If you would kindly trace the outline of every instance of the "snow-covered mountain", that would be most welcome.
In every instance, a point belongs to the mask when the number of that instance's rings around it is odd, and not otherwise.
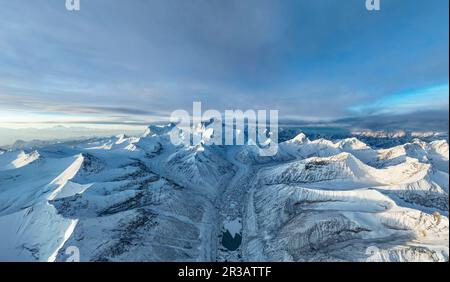
[[[354,137],[340,140],[310,139],[303,133],[279,145],[278,154],[272,157],[260,157],[255,146],[221,146],[200,144],[196,146],[172,145],[169,134],[175,124],[164,126],[150,126],[141,137],[118,136],[80,141],[50,143],[30,148],[23,146],[0,152],[0,261],[66,261],[70,247],[78,247],[81,261],[373,261],[448,261],[449,239],[449,161],[448,140],[427,142],[417,139],[391,148],[375,149]]]

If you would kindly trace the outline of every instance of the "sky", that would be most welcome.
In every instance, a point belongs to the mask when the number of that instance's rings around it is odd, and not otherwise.
[[[143,126],[149,123],[168,118],[172,111],[179,109],[192,110],[193,101],[201,101],[204,109],[228,110],[232,109],[279,110],[280,118],[318,121],[377,116],[408,115],[420,119],[424,113],[448,113],[449,103],[449,0],[381,0],[381,10],[369,12],[365,7],[365,0],[145,0],[81,0],[81,11],[73,12],[65,10],[65,0],[0,0],[0,127],[13,129],[61,125],[122,130]]]

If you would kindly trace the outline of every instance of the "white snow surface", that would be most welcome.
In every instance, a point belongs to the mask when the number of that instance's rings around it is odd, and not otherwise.
[[[448,203],[449,159],[448,143],[445,139],[427,143],[420,140],[387,149],[373,149],[356,138],[332,141],[323,139],[311,140],[303,133],[280,145],[276,157],[259,157],[257,146],[219,146],[203,144],[193,147],[171,144],[169,135],[175,125],[150,126],[141,137],[117,136],[99,139],[49,145],[37,148],[5,151],[0,154],[0,261],[65,261],[65,250],[72,246],[79,248],[81,261],[345,261],[448,261],[449,237]],[[232,237],[241,234],[242,240],[237,250],[226,250],[221,241],[223,231],[229,231]],[[212,132],[203,123],[200,128],[210,138]]]

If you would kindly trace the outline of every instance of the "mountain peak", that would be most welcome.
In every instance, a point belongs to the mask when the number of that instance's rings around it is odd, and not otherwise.
[[[297,136],[290,140],[291,143],[301,143],[299,144],[308,143],[310,141],[307,137],[303,132],[302,132],[297,135]]]
[[[144,134],[144,137],[156,135],[163,135],[169,133],[176,125],[173,123],[168,123],[170,124],[162,125],[149,125],[147,129]]]

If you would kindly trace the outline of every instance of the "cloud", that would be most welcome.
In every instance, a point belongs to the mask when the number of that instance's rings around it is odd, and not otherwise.
[[[449,118],[447,110],[428,110],[424,111],[418,111],[409,113],[397,114],[393,113],[389,114],[378,114],[337,119],[320,120],[310,121],[312,120],[290,119],[284,119],[280,121],[281,127],[286,127],[337,128],[352,130],[357,130],[392,131],[398,130],[415,131],[425,131],[444,132],[448,133],[449,129]]]
[[[81,12],[69,13],[59,1],[36,1],[17,0],[4,2],[0,11],[0,90],[0,110],[31,111],[44,114],[50,113],[85,116],[85,120],[101,121],[113,119],[116,114],[131,120],[162,117],[179,108],[190,109],[193,101],[202,101],[207,108],[219,109],[250,108],[279,109],[281,116],[315,120],[340,118],[356,114],[348,109],[381,103],[393,113],[407,97],[398,96],[401,103],[388,98],[411,89],[423,89],[448,83],[448,1],[439,1],[432,4],[425,1],[385,1],[380,13],[368,13],[363,0],[331,1],[288,0],[284,1],[270,0],[190,0],[123,1],[95,0],[84,1]]]
[[[367,104],[357,105],[350,107],[351,111],[359,115],[366,114],[372,115],[377,114],[396,114],[409,113],[417,111],[435,110],[448,111],[449,105],[449,87],[448,83],[443,85],[434,86],[421,89],[412,89],[389,96],[383,97],[377,101]]]
[[[336,123],[345,124],[351,128],[378,130],[408,130],[412,131],[416,130],[419,131],[439,131],[448,133],[449,127],[449,123],[448,110],[428,110],[426,111],[419,111],[411,113],[397,114],[372,115],[372,116],[349,118],[337,120]]]

